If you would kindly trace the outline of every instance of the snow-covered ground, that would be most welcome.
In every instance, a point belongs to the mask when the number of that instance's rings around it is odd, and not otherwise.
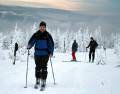
[[[2,57],[2,59],[0,61],[0,79],[1,83],[0,88],[0,94],[42,94],[40,93],[47,94],[120,94],[120,59],[115,53],[114,55],[114,51],[110,49],[109,48],[106,52],[106,56],[103,50],[97,50],[95,63],[87,63],[88,59],[88,53],[82,53],[84,52],[78,53],[76,55],[78,60],[82,62],[61,62],[64,61],[70,61],[71,59],[71,53],[55,53],[53,58],[52,59],[53,66],[55,74],[56,82],[57,83],[54,87],[53,81],[51,68],[50,63],[49,61],[48,66],[48,73],[49,71],[47,82],[47,87],[45,91],[41,92],[40,89],[34,89],[35,80],[34,73],[35,66],[33,58],[30,58],[29,60],[29,64],[28,83],[28,88],[24,89],[25,84],[26,66],[26,62],[27,56],[21,57],[21,60],[16,61],[16,65],[14,67],[12,64],[13,61],[9,59]],[[99,61],[101,60],[105,61],[106,64],[102,65],[97,65],[95,64]]]

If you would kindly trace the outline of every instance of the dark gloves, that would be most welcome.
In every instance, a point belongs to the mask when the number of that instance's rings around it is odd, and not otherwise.
[[[31,47],[29,44],[27,47],[28,51]]]

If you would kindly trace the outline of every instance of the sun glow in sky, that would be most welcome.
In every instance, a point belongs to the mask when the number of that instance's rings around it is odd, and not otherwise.
[[[5,5],[12,5],[25,6],[34,7],[49,8],[63,9],[65,10],[80,11],[84,11],[89,13],[93,12],[94,13],[99,13],[106,14],[104,13],[108,14],[106,13],[111,14],[109,13],[114,14],[112,13],[116,14],[120,14],[120,7],[119,3],[120,5],[120,0],[0,0],[0,4]]]
[[[0,1],[1,4],[5,4],[10,5],[8,4],[13,5],[20,5],[25,6],[40,7],[46,7],[55,8],[69,10],[78,10],[79,8],[79,4],[78,6],[77,2],[73,2],[68,0],[7,0],[3,1],[5,0],[1,1],[1,0]]]

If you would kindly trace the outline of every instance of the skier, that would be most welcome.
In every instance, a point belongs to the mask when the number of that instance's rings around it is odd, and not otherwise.
[[[16,53],[18,50],[18,43],[16,41],[14,49],[14,60],[13,65],[15,65],[16,57]]]
[[[89,56],[89,62],[91,62],[91,54],[92,56],[92,62],[94,62],[95,56],[95,49],[97,48],[98,44],[94,39],[93,37],[90,38],[91,40],[89,44],[86,48],[86,49],[90,47]]]
[[[35,45],[34,49],[35,48],[34,58],[36,66],[35,68],[35,72],[36,82],[34,88],[38,88],[38,85],[40,85],[40,80],[41,82],[41,88],[45,88],[46,84],[47,74],[48,74],[47,69],[47,65],[49,58],[51,58],[53,56],[54,46],[54,42],[52,37],[49,33],[49,32],[46,31],[46,24],[43,20],[39,25],[39,30],[35,33],[33,35],[30,39],[28,43],[27,49],[29,50],[30,49]]]
[[[14,56],[16,56],[16,52],[18,49],[18,43],[16,41],[14,49]]]
[[[76,61],[76,57],[75,54],[78,48],[78,44],[75,39],[72,45],[72,60],[70,61]]]

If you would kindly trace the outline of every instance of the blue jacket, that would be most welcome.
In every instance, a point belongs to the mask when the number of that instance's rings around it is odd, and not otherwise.
[[[43,32],[38,31],[37,32],[33,34],[33,35],[30,39],[28,43],[29,48],[27,49],[31,49],[35,44],[35,51],[34,55],[39,56],[47,56],[51,54],[52,55],[53,55],[54,47],[54,42],[50,34],[46,31],[42,33]]]

